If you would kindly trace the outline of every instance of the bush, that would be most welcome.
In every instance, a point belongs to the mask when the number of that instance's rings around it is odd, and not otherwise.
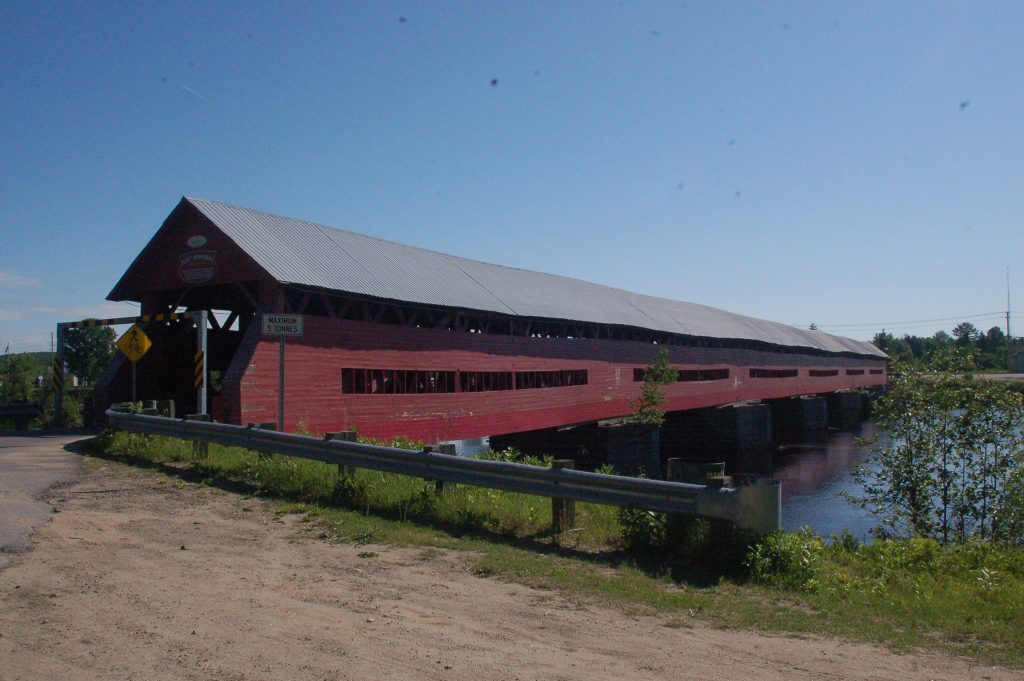
[[[747,555],[746,564],[753,578],[757,581],[766,585],[814,591],[818,587],[824,561],[825,543],[806,526],[800,532],[792,533],[777,532],[765,536],[751,547]]]
[[[646,510],[630,506],[618,508],[617,520],[621,530],[621,535],[625,546],[632,550],[642,551],[656,548],[661,549],[666,547],[666,519],[665,514]]]

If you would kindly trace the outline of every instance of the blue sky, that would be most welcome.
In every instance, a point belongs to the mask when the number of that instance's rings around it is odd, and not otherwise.
[[[983,329],[1004,324],[1008,273],[1014,306],[1024,304],[1024,2],[868,2],[518,2],[212,3],[0,3],[0,342],[15,351],[48,349],[56,321],[132,313],[133,307],[105,302],[106,294],[184,194],[305,219],[470,258],[548,272],[638,291],[864,339],[882,328],[924,335],[968,319]],[[1014,335],[1024,333],[1024,315],[1013,315]]]

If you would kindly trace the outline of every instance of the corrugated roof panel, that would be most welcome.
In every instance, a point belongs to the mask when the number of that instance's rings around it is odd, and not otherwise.
[[[391,242],[345,230],[200,199],[185,198],[278,281],[407,302],[521,316],[629,326],[691,336],[758,341],[784,346],[813,348],[831,352],[851,352],[885,357],[873,344],[732,313],[693,303],[657,298],[565,277],[491,264]]]

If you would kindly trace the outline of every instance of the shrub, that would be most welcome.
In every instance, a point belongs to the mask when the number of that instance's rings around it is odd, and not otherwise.
[[[787,588],[794,588],[814,591],[818,586],[824,560],[825,544],[821,538],[811,532],[810,528],[804,527],[800,532],[792,533],[776,532],[765,536],[748,550],[746,564],[753,578],[760,583]]]
[[[664,548],[666,544],[666,519],[665,514],[646,510],[630,506],[618,508],[617,520],[621,530],[621,535],[624,543],[630,550],[649,550],[655,548]]]

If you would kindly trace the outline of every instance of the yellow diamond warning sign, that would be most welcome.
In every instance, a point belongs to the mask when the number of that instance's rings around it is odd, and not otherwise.
[[[139,325],[133,325],[130,329],[121,336],[115,343],[118,347],[127,357],[132,362],[138,362],[152,346],[152,342]]]

